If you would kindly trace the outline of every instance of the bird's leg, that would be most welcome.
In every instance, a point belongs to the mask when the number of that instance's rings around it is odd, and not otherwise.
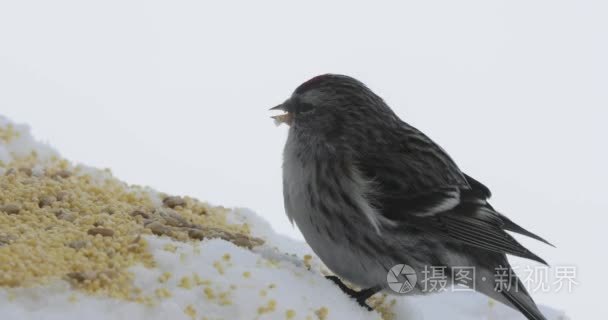
[[[332,281],[345,293],[352,297],[354,297],[356,296],[358,292],[352,289],[347,286],[336,276],[326,276],[326,278]]]
[[[345,285],[337,276],[326,276],[326,278],[334,282],[342,291],[350,296],[356,300],[361,306],[366,308],[369,311],[373,310],[368,304],[367,306],[366,300],[373,295],[382,289],[378,287],[372,287],[367,289],[363,289],[359,291],[354,290]]]
[[[375,286],[377,287],[372,287],[365,289],[360,290],[357,294],[357,301],[361,304],[365,303],[365,301],[376,293],[377,293],[382,290],[380,289],[382,288]]]
[[[355,297],[357,301],[361,306],[366,308],[369,312],[373,310],[366,302],[366,300],[376,293],[382,290],[381,289],[380,287],[370,287],[372,288],[363,289],[358,292]]]

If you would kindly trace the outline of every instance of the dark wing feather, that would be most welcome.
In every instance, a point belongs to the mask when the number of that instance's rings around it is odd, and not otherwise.
[[[393,220],[419,229],[423,231],[431,233],[443,238],[479,248],[495,252],[509,254],[530,259],[546,264],[544,260],[528,250],[504,230],[504,223],[500,216],[495,212],[477,203],[461,203],[453,209],[428,216],[407,215],[403,215],[398,219]]]
[[[551,246],[554,246],[546,240],[539,236],[527,230],[515,223],[505,216],[497,212],[498,216],[499,216],[503,223],[503,229],[524,235],[542,242]],[[471,187],[472,192],[477,196],[485,200],[490,199],[491,195],[490,189],[478,181],[466,174],[464,175],[468,182]],[[488,203],[487,207],[494,210]]]
[[[451,211],[439,214],[432,218],[425,221],[419,221],[419,224],[423,225],[427,223],[431,224],[434,230],[440,230],[439,235],[460,241],[469,245],[495,252],[510,254],[534,260],[547,265],[545,261],[525,248],[510,235],[504,231],[502,220],[497,217],[495,212],[487,211],[483,209],[476,211],[474,215],[470,214],[471,210],[477,210],[460,206]]]
[[[468,182],[452,159],[443,150],[427,137],[412,127],[407,126],[402,128],[401,135],[384,137],[375,144],[373,149],[357,150],[359,158],[355,163],[361,174],[370,180],[378,196],[372,199],[373,204],[382,210],[384,217],[397,219],[404,215],[423,215],[438,211],[444,211],[454,207],[459,203],[461,189],[469,188]]]
[[[453,241],[495,252],[510,254],[538,261],[542,263],[546,262],[525,248],[504,230],[512,230],[514,224],[492,209],[486,200],[492,195],[489,189],[477,181],[463,174],[449,156],[431,140],[414,129],[408,126],[400,140],[378,146],[384,148],[373,152],[360,152],[357,167],[361,174],[371,181],[376,191],[372,196],[372,203],[384,217],[396,222],[402,223]]]
[[[464,176],[471,188],[472,193],[476,195],[477,197],[485,200],[489,199],[492,195],[490,189],[475,179],[466,174],[464,174]]]

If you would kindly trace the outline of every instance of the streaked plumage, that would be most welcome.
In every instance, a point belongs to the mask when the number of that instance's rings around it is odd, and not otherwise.
[[[476,290],[519,310],[530,319],[545,319],[516,277],[511,280],[520,290],[494,291],[494,284],[481,279],[494,279],[496,267],[509,267],[506,253],[545,263],[546,262],[519,244],[506,230],[523,234],[541,241],[546,241],[522,228],[494,210],[487,201],[492,195],[487,187],[462,172],[446,152],[421,132],[399,119],[383,100],[356,79],[339,75],[321,75],[299,86],[288,100],[276,107],[289,113],[289,134],[284,151],[283,174],[285,209],[291,221],[295,222],[314,251],[335,274],[363,288],[386,289],[388,269],[398,264],[407,264],[420,273],[428,266],[458,267],[473,266],[477,268]],[[426,293],[418,282],[413,293]]]

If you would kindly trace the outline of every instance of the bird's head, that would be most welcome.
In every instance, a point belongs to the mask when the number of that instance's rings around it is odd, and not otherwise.
[[[296,88],[291,97],[281,104],[270,110],[283,110],[284,114],[273,116],[277,124],[285,123],[291,127],[290,131],[294,131],[308,135],[323,138],[335,138],[349,128],[354,129],[358,128],[362,129],[375,123],[384,122],[381,118],[394,117],[393,113],[380,98],[361,82],[349,76],[332,74],[325,74],[313,78],[305,82]]]

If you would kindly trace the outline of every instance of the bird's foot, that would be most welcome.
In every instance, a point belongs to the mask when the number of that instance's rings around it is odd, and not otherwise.
[[[367,289],[363,289],[359,291],[354,290],[345,285],[337,276],[326,276],[326,278],[332,281],[345,293],[356,300],[360,306],[364,307],[369,311],[373,311],[373,308],[369,306],[365,301],[374,294],[380,291],[380,289],[376,287],[369,288]]]

